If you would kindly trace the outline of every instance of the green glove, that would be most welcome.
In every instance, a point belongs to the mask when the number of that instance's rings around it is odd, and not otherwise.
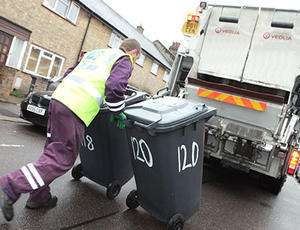
[[[115,121],[116,119],[117,121],[117,127],[122,130],[123,129],[125,128],[125,125],[123,121],[127,119],[126,115],[122,112],[123,113],[116,114],[118,115],[112,114],[111,113],[110,120],[111,123]]]
[[[118,120],[117,123],[117,127],[121,130],[125,128],[125,122],[124,124],[123,120]]]

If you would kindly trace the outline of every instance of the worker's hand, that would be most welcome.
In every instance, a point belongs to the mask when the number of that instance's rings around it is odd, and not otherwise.
[[[110,118],[110,122],[114,122],[116,119],[117,123],[117,127],[120,129],[124,129],[125,127],[125,123],[123,121],[127,119],[126,115],[124,113],[121,113],[117,114],[111,114]]]
[[[123,129],[125,128],[125,124],[123,120],[118,120],[117,123],[117,127],[122,130]]]

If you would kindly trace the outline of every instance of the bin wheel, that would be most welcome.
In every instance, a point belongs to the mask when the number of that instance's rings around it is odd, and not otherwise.
[[[177,214],[175,215],[169,220],[167,228],[169,230],[182,230],[184,225],[184,219],[182,215],[181,214]]]
[[[82,169],[82,165],[80,164],[76,165],[78,166],[73,167],[73,168],[71,172],[71,174],[75,181],[76,179],[76,181],[80,180],[81,177],[83,177]]]
[[[138,200],[138,194],[137,190],[132,190],[129,194],[126,199],[126,205],[127,205],[129,209],[137,209],[135,208],[139,207],[140,204]]]
[[[111,200],[118,196],[119,192],[120,194],[121,187],[120,183],[116,181],[114,181],[108,185],[106,193],[107,198]]]

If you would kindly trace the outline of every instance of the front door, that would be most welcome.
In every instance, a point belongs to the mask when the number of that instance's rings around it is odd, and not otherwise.
[[[13,38],[14,37],[2,31],[0,31],[0,67],[4,66],[6,62],[9,51]]]

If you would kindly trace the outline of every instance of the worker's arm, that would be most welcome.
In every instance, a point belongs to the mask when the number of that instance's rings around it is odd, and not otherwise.
[[[128,80],[132,73],[132,66],[131,62],[127,56],[121,58],[116,62],[112,68],[110,75],[107,80],[105,89],[106,103],[110,111],[114,113],[114,114],[118,114],[123,112],[125,107],[125,95],[126,89],[128,82]]]

